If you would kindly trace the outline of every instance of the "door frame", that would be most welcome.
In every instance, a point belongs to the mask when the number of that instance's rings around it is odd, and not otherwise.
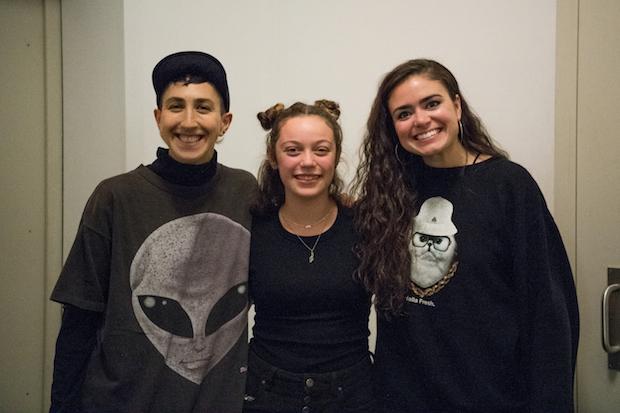
[[[44,271],[45,295],[44,320],[43,367],[42,412],[48,411],[50,406],[55,344],[60,324],[61,312],[58,305],[48,299],[55,284],[62,265],[63,191],[63,182],[62,178],[63,166],[62,77],[62,37],[61,0],[43,0],[44,19],[45,87],[45,187],[45,264]]]
[[[579,289],[579,279],[576,272],[577,242],[577,128],[578,87],[579,0],[559,0],[556,7],[556,57],[555,122],[554,195],[553,213],[564,242],[569,259],[574,272],[576,288]],[[578,365],[575,380],[575,406],[577,402],[579,383],[579,367]]]

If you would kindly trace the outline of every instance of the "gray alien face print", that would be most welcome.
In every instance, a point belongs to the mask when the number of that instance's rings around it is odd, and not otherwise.
[[[248,303],[247,290],[249,231],[232,220],[218,214],[204,213],[185,217],[166,223],[149,235],[137,252],[130,269],[133,311],[146,336],[163,357],[166,365],[178,374],[196,384],[200,384],[209,371],[222,359],[235,344],[246,328]]]
[[[414,221],[414,233],[409,246],[411,257],[411,280],[421,288],[428,288],[436,284],[448,273],[456,255],[457,244],[454,236],[458,231],[452,220],[453,206],[451,202],[441,197],[434,197],[426,200],[422,205],[419,212]]]

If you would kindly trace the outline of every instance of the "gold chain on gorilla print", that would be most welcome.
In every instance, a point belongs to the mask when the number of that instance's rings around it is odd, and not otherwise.
[[[422,298],[430,296],[436,293],[442,289],[454,275],[458,266],[458,260],[451,265],[449,270],[437,283],[430,287],[426,288],[421,288],[416,285],[412,281],[411,288],[415,294]]]

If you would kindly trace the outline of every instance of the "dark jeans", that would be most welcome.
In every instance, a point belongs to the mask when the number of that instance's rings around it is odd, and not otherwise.
[[[345,412],[356,413],[376,413],[372,385],[372,364],[369,356],[352,366],[345,369],[327,373],[294,373],[283,370],[269,364],[250,350],[248,364],[248,373],[244,408],[243,413],[341,413]]]

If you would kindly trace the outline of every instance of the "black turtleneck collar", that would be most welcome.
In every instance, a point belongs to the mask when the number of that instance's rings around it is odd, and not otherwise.
[[[206,163],[197,165],[180,163],[172,158],[169,154],[169,150],[161,147],[157,149],[157,159],[147,167],[163,179],[174,184],[188,186],[196,186],[203,185],[210,181],[216,172],[217,166],[217,152],[214,151],[212,159]]]

